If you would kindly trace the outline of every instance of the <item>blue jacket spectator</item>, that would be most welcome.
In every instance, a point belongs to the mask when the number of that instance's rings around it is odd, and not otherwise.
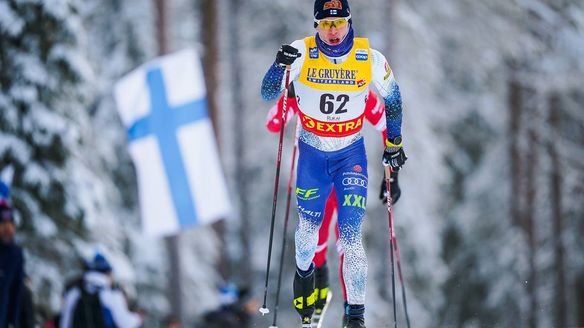
[[[6,201],[0,199],[0,328],[5,328],[10,326],[19,327],[19,317],[20,311],[19,307],[22,295],[24,274],[24,259],[22,249],[14,243],[15,228],[16,229],[12,210]]]
[[[126,298],[122,290],[113,287],[112,268],[110,264],[104,256],[100,254],[96,254],[93,260],[88,264],[87,269],[80,282],[65,293],[64,300],[64,305],[61,314],[60,328],[96,327],[119,328],[136,328],[142,325],[142,316],[129,310]],[[90,315],[93,319],[97,319],[98,323],[80,322],[77,315],[79,306],[84,306],[82,313],[87,311],[98,312]],[[91,298],[95,297],[98,307],[87,305],[92,302],[84,302],[83,297]]]

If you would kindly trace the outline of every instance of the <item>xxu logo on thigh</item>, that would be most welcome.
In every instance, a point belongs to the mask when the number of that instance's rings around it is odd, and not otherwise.
[[[357,195],[350,194],[348,195],[344,195],[344,199],[343,206],[348,206],[359,207],[365,209],[366,199],[366,197]]]
[[[297,197],[303,200],[311,200],[320,197],[319,193],[318,195],[319,188],[306,189],[302,189],[297,187],[296,190]]]

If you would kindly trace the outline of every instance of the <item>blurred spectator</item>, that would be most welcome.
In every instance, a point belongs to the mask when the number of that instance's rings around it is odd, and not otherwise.
[[[112,268],[110,264],[104,256],[98,253],[90,263],[88,263],[86,271],[81,279],[67,291],[64,297],[64,307],[61,314],[60,328],[132,328],[139,327],[142,323],[142,316],[129,310],[126,298],[122,290],[113,286],[112,272]]]
[[[16,229],[12,208],[4,199],[0,199],[0,328],[11,326],[19,327],[20,304],[22,295],[24,272],[24,259],[22,249],[14,243],[14,237]]]
[[[227,284],[220,289],[220,300],[221,304],[218,309],[208,312],[203,317],[203,328],[246,328],[251,327],[251,316],[255,311],[257,305],[255,301],[249,298],[249,292],[247,288],[243,288],[241,289],[232,284]]]
[[[162,328],[181,328],[182,326],[180,320],[174,316],[168,316],[163,322]]]
[[[34,328],[36,323],[36,317],[33,298],[32,289],[32,282],[29,276],[25,275],[23,286],[23,289],[20,306],[20,328]]]
[[[59,325],[60,319],[60,314],[58,314],[53,316],[47,315],[43,317],[47,318],[44,322],[42,326],[42,328],[57,328],[61,325]]]

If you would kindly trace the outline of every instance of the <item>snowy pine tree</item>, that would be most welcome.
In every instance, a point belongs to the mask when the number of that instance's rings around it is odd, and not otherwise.
[[[90,97],[89,81],[92,73],[84,57],[83,30],[76,3],[71,1],[34,2],[24,1],[2,1],[0,5],[0,79],[1,83],[0,102],[0,163],[14,165],[13,202],[20,219],[19,239],[27,252],[27,271],[34,274],[33,281],[39,302],[54,310],[59,307],[62,278],[68,276],[70,269],[79,266],[79,259],[71,249],[77,249],[89,235],[87,222],[97,218],[87,211],[93,207],[92,200],[83,192],[92,189],[97,177],[90,170],[92,158],[84,157],[88,152],[85,148],[90,144],[86,131],[91,130],[86,107]]]

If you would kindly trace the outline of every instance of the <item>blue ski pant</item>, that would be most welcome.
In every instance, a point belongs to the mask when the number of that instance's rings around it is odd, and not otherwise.
[[[297,206],[299,221],[295,234],[296,264],[300,270],[308,270],[313,260],[318,240],[318,232],[323,219],[324,209],[328,197],[334,186],[338,202],[338,212],[339,240],[344,251],[343,277],[346,284],[348,304],[364,304],[367,275],[367,260],[362,241],[361,225],[365,214],[368,180],[366,155],[363,137],[349,146],[337,151],[327,152],[319,150],[301,141],[298,146],[299,154],[296,188]]]

